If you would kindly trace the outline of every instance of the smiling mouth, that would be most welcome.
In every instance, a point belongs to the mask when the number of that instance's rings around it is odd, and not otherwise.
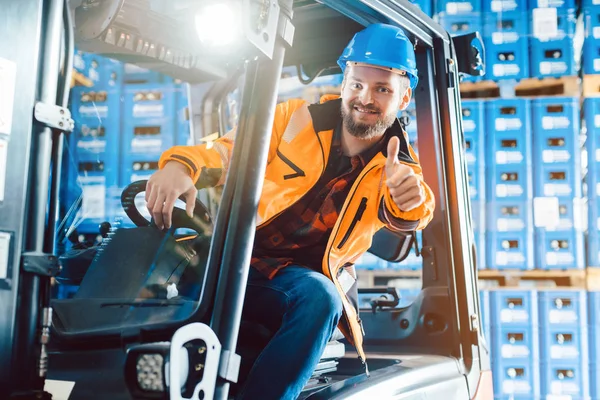
[[[353,107],[354,110],[360,113],[369,114],[379,114],[379,112],[377,111],[367,109],[354,106],[356,107]]]

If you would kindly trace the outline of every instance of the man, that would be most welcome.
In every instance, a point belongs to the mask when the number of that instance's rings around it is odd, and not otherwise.
[[[262,193],[258,206],[257,227],[244,309],[244,319],[261,323],[275,333],[256,361],[239,396],[244,399],[295,399],[309,379],[328,341],[337,326],[356,349],[360,359],[364,361],[362,324],[357,312],[356,277],[353,264],[370,246],[373,234],[384,226],[397,231],[411,231],[424,228],[431,219],[434,206],[433,194],[423,180],[420,166],[396,117],[398,111],[407,107],[418,80],[413,46],[400,28],[387,25],[375,24],[356,34],[337,62],[345,73],[340,96],[324,96],[319,104],[310,105],[301,100],[290,100],[277,106]],[[210,146],[176,147],[164,153],[159,163],[161,169],[149,179],[146,194],[147,205],[158,227],[170,227],[172,209],[176,199],[183,194],[187,200],[187,212],[191,214],[196,194],[195,183],[205,181],[215,168],[221,171],[220,185],[224,182],[232,150],[235,133],[230,132]]]

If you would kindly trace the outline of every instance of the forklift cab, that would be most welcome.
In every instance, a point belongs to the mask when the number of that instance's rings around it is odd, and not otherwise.
[[[492,399],[490,360],[481,329],[476,273],[476,252],[472,230],[458,86],[461,74],[480,74],[483,49],[477,34],[453,37],[409,1],[277,0],[216,2],[169,2],[116,0],[72,2],[20,0],[19,5],[0,2],[10,21],[28,13],[29,26],[50,31],[42,47],[28,50],[43,65],[54,64],[55,85],[42,73],[29,87],[21,74],[14,81],[30,89],[27,96],[15,94],[15,109],[36,105],[35,85],[64,112],[65,95],[57,96],[62,84],[67,86],[74,40],[80,49],[161,72],[185,82],[195,142],[210,142],[214,132],[224,133],[234,122],[238,127],[231,165],[221,192],[201,190],[192,219],[179,209],[174,210],[174,228],[160,232],[144,214],[140,197],[145,187],[143,180],[128,184],[117,198],[132,226],[105,231],[99,245],[70,253],[55,254],[62,239],[57,209],[64,129],[46,122],[36,113],[36,121],[12,125],[23,134],[10,136],[8,160],[16,165],[7,178],[7,186],[23,187],[21,199],[13,196],[0,203],[0,233],[10,232],[5,284],[0,286],[4,339],[0,341],[0,370],[0,397],[44,392],[44,380],[71,385],[70,399],[188,398],[225,399],[233,394],[243,358],[252,356],[253,346],[270,335],[261,327],[246,325],[241,317],[256,215],[275,105],[285,96],[282,71],[296,70],[296,86],[309,88],[317,78],[339,75],[336,59],[355,33],[371,23],[383,22],[402,26],[415,46],[420,82],[413,94],[414,122],[402,117],[401,124],[416,123],[419,157],[425,180],[436,195],[435,217],[421,235],[420,253],[422,262],[421,290],[411,303],[402,302],[394,287],[360,287],[368,371],[341,337],[334,335],[302,397],[313,399],[429,398]],[[386,262],[401,263],[416,245],[414,233],[398,234],[384,229],[376,234],[368,254]],[[78,286],[72,298],[49,300],[50,279]],[[0,56],[24,70],[25,54],[18,54],[17,47],[0,50]],[[222,11],[228,4],[237,21],[229,24],[203,13]],[[241,94],[239,108],[228,114],[227,102],[232,93]],[[0,26],[5,38],[16,37],[14,30]],[[3,218],[13,212],[24,218]],[[61,272],[54,256],[61,256]],[[18,40],[40,40],[33,35]],[[46,134],[34,137],[37,128]]]

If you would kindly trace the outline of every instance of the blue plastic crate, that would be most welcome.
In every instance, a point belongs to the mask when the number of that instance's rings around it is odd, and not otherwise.
[[[516,164],[514,165],[499,165],[489,166],[486,171],[486,196],[488,203],[492,204],[497,201],[527,202],[531,200],[533,195],[531,165]]]
[[[540,399],[540,375],[539,366],[535,360],[506,360],[500,359],[496,356],[492,369],[494,385],[494,399],[531,399],[535,400]]]
[[[104,89],[117,88],[121,86],[123,82],[123,65],[121,62],[100,56],[96,54],[86,53],[82,53],[82,59],[84,68],[82,72],[83,75],[92,81],[95,89],[103,88]]]
[[[164,151],[173,146],[176,139],[176,100],[177,88],[171,84],[141,84],[137,85],[128,85],[124,87],[123,121],[122,146],[124,154],[150,154],[159,156]]]
[[[559,13],[557,17],[558,30],[556,36],[538,36],[532,35],[530,42],[530,55],[531,77],[551,77],[574,76],[578,73],[573,45],[573,37],[575,33],[576,21],[575,10],[566,10]]]
[[[585,74],[596,74],[600,73],[600,8],[597,4],[592,6],[584,6],[582,10],[584,15],[585,36],[583,52],[583,68]]]
[[[494,44],[492,40],[488,38],[484,38],[486,71],[485,78],[497,81],[504,80],[514,79],[518,80],[529,77],[530,62],[528,48],[528,42],[526,37],[522,36],[517,43],[503,44]]]
[[[486,258],[486,235],[485,231],[479,230],[474,230],[474,239],[475,243],[476,251],[477,268],[480,270],[488,268]]]
[[[453,15],[448,13],[439,17],[439,24],[449,32],[451,36],[467,34],[473,32],[479,32],[483,37],[483,23],[482,18],[478,15],[471,14]],[[451,4],[462,4],[471,5],[467,2],[462,3],[448,3]]]
[[[540,325],[541,329],[548,329],[553,327],[570,326],[587,326],[587,293],[582,290],[550,290],[548,291],[540,291],[538,295]]]
[[[481,160],[479,162],[469,165],[468,166],[468,175],[469,191],[470,197],[472,201],[483,202],[485,201],[485,170]]]
[[[519,42],[520,37],[528,35],[529,29],[528,13],[519,11],[515,12],[491,13],[485,14],[483,18],[483,37],[491,39],[491,43],[495,45],[515,44]],[[489,49],[486,46],[486,51]]]
[[[584,237],[583,232],[574,230],[568,231],[547,231],[539,228],[536,232],[536,266],[541,269],[585,269],[585,256]]]
[[[542,363],[540,368],[541,384],[541,392],[542,398],[554,398],[551,396],[571,396],[565,398],[582,399],[589,399],[589,366],[579,362],[557,361],[549,363]]]
[[[486,111],[485,128],[486,134],[486,147],[487,149],[486,158],[490,167],[498,164],[529,164],[532,162],[531,157],[532,148],[531,129],[531,119],[530,100],[526,99],[501,99],[486,103],[485,109]]]
[[[465,146],[465,155],[467,161],[470,187],[469,187],[471,199],[481,201],[485,200],[485,135],[485,111],[483,101],[478,101],[466,100],[462,102],[462,122],[464,134]]]
[[[536,360],[540,358],[539,350],[540,346],[539,337],[537,326],[522,326],[498,327],[492,331],[492,346],[496,359],[509,360],[519,359],[522,360]]]
[[[488,343],[491,344],[491,319],[490,296],[490,291],[486,290],[479,290],[480,305],[481,323],[484,335]]]
[[[79,233],[99,233],[99,224],[106,221],[111,222],[114,216],[112,209],[107,201],[107,188],[116,185],[118,163],[112,158],[103,157],[105,158],[87,159],[87,160],[79,158],[75,160],[68,173],[69,181],[67,185],[66,202],[69,208],[80,199],[81,203],[76,216],[75,225]]]
[[[533,157],[535,165],[559,163],[573,163],[579,166],[581,161],[580,136],[579,98],[567,97],[558,97],[554,98],[541,98],[533,100],[532,105],[533,129]]]
[[[536,325],[539,317],[538,298],[538,294],[536,291],[522,290],[495,290],[490,292],[490,297],[491,325],[493,329],[506,326],[532,326]]]
[[[558,197],[573,198],[582,196],[582,186],[581,165],[562,163],[560,164],[540,165],[536,166],[534,173],[534,192],[535,196],[544,197]]]
[[[520,232],[496,232],[489,230],[486,233],[486,249],[487,267],[491,269],[504,269],[529,270],[534,268],[533,229]]]
[[[529,5],[530,9],[541,8],[556,8],[560,10],[558,11],[564,10],[568,10],[573,9],[577,6],[575,0],[529,0]]]
[[[528,8],[528,0],[483,0],[482,7],[484,13],[502,13],[507,12],[514,11],[525,12]]]
[[[572,325],[574,326],[554,327],[540,330],[540,353],[542,362],[552,363],[556,361],[569,361],[582,362],[585,366],[588,362],[589,358],[588,330],[586,326],[582,326]]]
[[[120,92],[119,88],[105,90],[101,89],[82,87],[76,87],[71,90],[71,100],[70,109],[75,125],[73,133],[69,137],[69,145],[73,154],[88,158],[101,157],[105,154],[118,154],[121,117]]]
[[[501,232],[523,232],[533,229],[533,212],[530,202],[503,200],[496,200],[487,204],[486,219],[486,227],[488,231]]]
[[[475,17],[479,17],[482,10],[482,0],[443,0],[436,3],[436,12],[445,16],[443,17],[450,16],[463,15]]]

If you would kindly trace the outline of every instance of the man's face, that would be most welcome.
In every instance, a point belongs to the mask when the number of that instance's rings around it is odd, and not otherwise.
[[[396,73],[366,66],[348,66],[342,88],[342,110],[343,123],[350,134],[358,138],[369,139],[383,134],[393,123],[399,110],[407,106],[412,93],[406,82],[407,78]]]

